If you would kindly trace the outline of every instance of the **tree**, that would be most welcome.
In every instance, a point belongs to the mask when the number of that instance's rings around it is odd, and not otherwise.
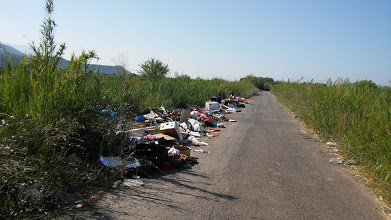
[[[148,60],[141,64],[140,65],[141,70],[138,71],[141,75],[150,78],[162,78],[166,76],[170,71],[167,64],[162,63],[161,61],[154,58],[149,58]]]

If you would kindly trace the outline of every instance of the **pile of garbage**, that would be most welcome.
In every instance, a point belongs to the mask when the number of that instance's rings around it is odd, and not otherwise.
[[[190,168],[198,162],[196,157],[191,157],[190,152],[195,152],[208,153],[210,152],[200,149],[191,149],[200,146],[205,146],[209,144],[200,139],[217,137],[221,129],[225,127],[224,122],[235,122],[235,120],[229,120],[227,115],[233,113],[240,112],[240,108],[244,108],[247,100],[240,97],[231,96],[224,99],[220,96],[213,96],[210,101],[206,102],[204,109],[198,106],[188,105],[186,108],[169,111],[163,106],[156,109],[149,108],[144,114],[136,116],[132,125],[132,129],[118,132],[125,132],[128,138],[130,143],[134,148],[130,156],[131,160],[124,160],[120,157],[102,157],[101,162],[106,166],[125,166],[128,168],[139,168],[143,166],[152,166],[159,169],[164,170],[183,167]]]

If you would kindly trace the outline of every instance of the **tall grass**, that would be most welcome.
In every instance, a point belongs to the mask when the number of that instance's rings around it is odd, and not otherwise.
[[[287,82],[282,82],[272,87],[272,93],[276,95],[279,101],[291,109],[295,114],[301,118],[310,126],[317,131],[320,136],[325,140],[334,140],[340,143],[340,151],[347,160],[351,159],[371,173],[378,182],[377,186],[382,186],[384,197],[390,201],[391,191],[391,87],[379,86],[370,81],[360,81],[355,83],[351,83],[347,80],[339,80],[335,82],[330,81],[326,84]]]
[[[115,102],[118,107],[121,104],[127,104],[126,108],[131,109],[135,113],[140,113],[149,108],[163,106],[170,109],[184,107],[189,104],[204,106],[205,101],[209,100],[211,96],[220,95],[225,97],[231,93],[245,97],[250,97],[258,91],[250,81],[246,80],[231,82],[221,79],[204,80],[200,78],[192,79],[187,76],[178,76],[174,78],[145,78],[128,75],[120,76],[103,76],[103,80],[104,84],[103,88],[105,97],[108,97]]]

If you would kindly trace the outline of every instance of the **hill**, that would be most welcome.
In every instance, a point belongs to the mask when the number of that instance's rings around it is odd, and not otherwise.
[[[2,44],[2,48],[0,48],[0,67],[1,65],[2,67],[6,60],[6,53],[10,54],[11,60],[19,63],[23,61],[23,57],[25,54],[16,49],[10,45]],[[100,74],[118,74],[118,71],[123,72],[120,66],[103,65],[95,64],[91,64],[90,67],[95,71],[93,72],[98,72],[98,69]],[[69,65],[69,61],[65,59],[61,58],[59,62],[59,66],[63,68],[64,68]]]

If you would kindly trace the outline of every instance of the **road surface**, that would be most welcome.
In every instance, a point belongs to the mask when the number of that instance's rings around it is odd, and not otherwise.
[[[194,148],[211,151],[209,155],[191,151],[191,156],[199,157],[199,164],[189,169],[171,170],[158,174],[151,179],[144,179],[145,185],[140,187],[124,187],[111,190],[102,197],[95,207],[83,213],[84,218],[99,219],[367,219],[385,219],[381,214],[380,205],[372,195],[371,191],[339,165],[334,165],[329,162],[331,155],[325,147],[303,128],[303,125],[282,108],[269,92],[263,92],[251,99],[252,105],[248,105],[240,113],[228,115],[239,122],[226,123],[227,127],[223,129],[219,137],[204,140],[210,142],[210,146]]]

